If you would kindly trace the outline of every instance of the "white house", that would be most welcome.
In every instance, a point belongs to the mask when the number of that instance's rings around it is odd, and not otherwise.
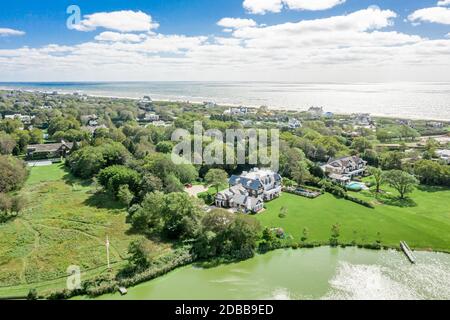
[[[240,107],[231,107],[228,109],[224,111],[224,115],[248,115],[246,114],[250,113],[249,108],[242,106],[238,106]]]
[[[356,125],[364,126],[368,126],[372,124],[373,122],[371,117],[369,113],[361,113],[357,114],[353,114],[353,120]]]
[[[35,116],[26,115],[18,114],[15,114],[11,115],[5,115],[4,118],[7,119],[13,119],[19,120],[24,124],[30,124],[32,119],[36,118],[35,117]]]
[[[450,150],[446,149],[442,150],[437,150],[436,153],[440,159],[444,161],[445,163],[450,164]]]
[[[144,121],[152,122],[157,121],[161,120],[160,119],[159,115],[158,115],[154,113],[145,113],[143,120]]]
[[[232,208],[246,213],[250,212],[257,213],[263,209],[264,201],[269,201],[277,197],[281,194],[282,184],[282,179],[280,175],[268,169],[261,169],[255,168],[248,172],[244,172],[240,175],[234,175],[229,178],[229,188],[217,194],[215,198],[215,203],[217,207]]]
[[[298,119],[294,118],[290,118],[292,119],[289,119],[288,124],[288,128],[291,129],[297,129],[302,127],[302,124]]]
[[[308,114],[313,118],[319,118],[323,116],[324,112],[323,107],[310,107],[308,110]]]
[[[441,122],[433,121],[429,121],[431,122],[427,122],[426,125],[427,127],[438,128],[443,128],[444,126],[445,125]]]
[[[348,182],[355,177],[363,175],[366,169],[367,162],[360,158],[356,156],[348,156],[350,157],[345,157],[331,161],[321,167],[323,171],[327,174],[329,178],[337,182],[342,184]]]

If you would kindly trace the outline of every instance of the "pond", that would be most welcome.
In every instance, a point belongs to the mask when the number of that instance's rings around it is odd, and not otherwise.
[[[164,276],[128,289],[128,295],[113,294],[101,296],[97,299],[251,299],[421,299],[450,299],[450,254],[416,251],[417,265],[410,264],[403,253],[394,251],[377,251],[354,248],[339,248],[319,247],[321,248],[293,250],[289,249],[270,252],[245,261],[206,269],[190,266],[178,269]]]

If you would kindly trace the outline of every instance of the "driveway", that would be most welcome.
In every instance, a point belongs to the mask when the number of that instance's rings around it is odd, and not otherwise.
[[[208,188],[207,188],[202,185],[195,185],[190,188],[187,188],[187,187],[183,190],[186,192],[190,195],[196,197],[197,197],[198,194],[204,192],[208,190]]]

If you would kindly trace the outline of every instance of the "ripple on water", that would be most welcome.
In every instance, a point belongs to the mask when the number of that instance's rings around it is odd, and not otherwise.
[[[421,252],[418,256],[418,263],[413,265],[403,259],[399,253],[388,252],[381,260],[379,264],[373,265],[363,265],[353,264],[342,260],[338,265],[335,276],[329,281],[330,289],[323,299],[383,300],[450,299],[450,263],[444,262],[437,258],[431,257]]]
[[[390,277],[386,272],[383,267],[376,265],[357,265],[346,262],[340,262],[335,276],[329,282],[331,289],[322,299],[341,300],[341,299],[350,300],[402,300],[421,299],[412,289]]]

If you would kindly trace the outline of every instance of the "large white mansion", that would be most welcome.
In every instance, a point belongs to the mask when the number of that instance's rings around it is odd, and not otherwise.
[[[264,201],[269,201],[277,197],[281,194],[282,184],[282,179],[279,174],[268,169],[261,169],[255,168],[248,172],[243,172],[240,176],[234,175],[229,178],[229,188],[217,194],[215,198],[215,203],[217,207],[232,208],[246,213],[251,212],[256,213],[262,210],[264,205]]]

